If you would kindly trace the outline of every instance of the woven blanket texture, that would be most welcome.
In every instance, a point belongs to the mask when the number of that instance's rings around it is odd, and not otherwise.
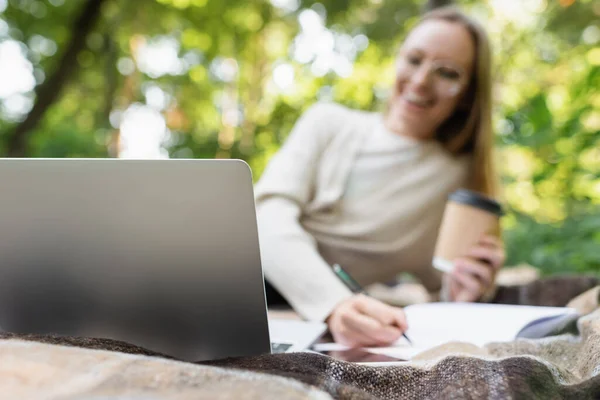
[[[398,366],[376,367],[347,363],[314,353],[276,354],[199,363],[181,362],[130,344],[106,339],[74,338],[43,335],[22,335],[0,332],[0,399],[50,399],[54,400],[95,399],[137,399],[164,400],[218,399],[512,399],[600,399],[600,286],[589,287],[598,281],[568,280],[560,284],[554,279],[503,291],[512,299],[526,299],[525,303],[544,305],[557,299],[548,292],[559,289],[562,297],[571,292],[569,305],[577,308],[584,316],[578,320],[576,328],[539,340],[518,340],[506,343],[491,343],[481,348],[461,343],[449,343],[423,353],[410,362]],[[516,303],[497,298],[495,302]]]

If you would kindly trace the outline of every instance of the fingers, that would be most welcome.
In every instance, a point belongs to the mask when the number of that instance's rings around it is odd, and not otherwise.
[[[456,259],[455,266],[455,274],[466,275],[471,275],[475,277],[475,281],[479,280],[478,285],[483,289],[489,287],[493,284],[494,276],[494,271],[487,265],[481,262],[472,259],[466,258]]]
[[[495,236],[485,235],[480,240],[471,250],[468,255],[471,257],[484,260],[488,262],[497,270],[503,266],[506,256],[501,240]]]
[[[357,295],[347,300],[336,307],[328,320],[328,324],[335,341],[352,347],[359,346],[387,345],[399,339],[401,335],[407,326],[403,311],[399,308],[390,306],[369,297],[361,295]]]
[[[373,318],[355,311],[354,313],[348,313],[342,316],[342,322],[352,330],[360,334],[361,337],[367,338],[367,344],[388,344],[394,342],[401,336],[402,332],[399,328],[389,325],[383,325]]]
[[[390,325],[398,327],[403,332],[408,328],[403,310],[397,307],[393,307],[375,299],[365,296],[359,296],[355,304],[355,308],[361,313],[369,316],[377,320],[380,324],[385,326]]]
[[[354,296],[338,305],[327,319],[327,324],[335,342],[352,347],[359,346],[370,341],[371,339],[357,331],[356,331],[349,327],[345,321],[349,318],[345,315],[354,312],[351,304],[355,300]]]
[[[504,246],[502,241],[499,237],[494,235],[485,234],[480,238],[479,243],[495,247],[500,247]]]
[[[395,307],[391,307],[393,308],[393,312],[395,316],[395,325],[399,327],[400,328],[402,333],[403,333],[408,330],[408,324],[405,313],[404,312],[401,308]]]
[[[476,245],[475,244],[464,257],[455,260],[455,268],[451,275],[451,286],[450,286],[452,298],[456,301],[477,301],[485,292],[493,284],[496,272],[503,266],[506,256],[502,241],[499,237],[492,235],[483,235]]]
[[[337,322],[339,323],[330,325],[330,330],[333,336],[335,342],[348,346],[354,347],[373,345],[377,343],[370,337],[350,328],[349,326],[345,324],[340,321]]]
[[[477,280],[474,276],[463,272],[456,270],[452,273],[452,277],[461,287],[456,296],[455,301],[461,301],[465,302],[474,301],[480,297],[481,293],[483,293],[482,288],[481,282]]]
[[[502,267],[505,258],[505,254],[503,248],[492,248],[480,246],[476,246],[470,250],[468,256],[477,259],[483,260],[489,263],[496,270]]]
[[[376,319],[380,323],[384,325],[391,325],[394,321],[394,317],[392,313],[390,313],[386,305],[372,298],[362,295],[358,296],[355,304],[355,308],[360,312],[366,315],[368,315]]]

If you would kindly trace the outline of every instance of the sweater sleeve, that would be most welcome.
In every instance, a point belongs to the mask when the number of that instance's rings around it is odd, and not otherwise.
[[[340,114],[335,105],[319,104],[312,107],[299,119],[282,148],[273,156],[255,188],[257,214],[260,246],[263,269],[266,278],[282,295],[300,315],[309,320],[325,320],[337,304],[352,295],[346,287],[335,275],[330,267],[318,253],[316,240],[301,227],[300,219],[304,208],[309,202],[315,192],[317,172],[321,163],[321,156],[331,136],[331,126],[335,126],[335,116]]]

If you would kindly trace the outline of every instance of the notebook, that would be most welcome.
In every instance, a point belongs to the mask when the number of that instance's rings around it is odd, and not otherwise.
[[[521,338],[533,338],[542,337],[562,329],[575,322],[579,316],[574,309],[562,307],[547,307],[467,303],[424,303],[405,307],[404,309],[409,327],[406,334],[412,342],[412,347],[404,338],[400,338],[393,346],[364,349],[371,353],[394,357],[400,360],[408,360],[420,352],[445,343],[459,341],[481,346],[491,342],[506,342]],[[325,343],[314,346],[314,350],[329,354],[341,354],[348,348],[334,343]]]

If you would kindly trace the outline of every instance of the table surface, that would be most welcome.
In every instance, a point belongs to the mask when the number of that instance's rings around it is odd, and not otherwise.
[[[300,316],[295,312],[291,310],[290,310],[268,309],[268,318],[271,319],[280,319],[297,320],[301,320]]]

